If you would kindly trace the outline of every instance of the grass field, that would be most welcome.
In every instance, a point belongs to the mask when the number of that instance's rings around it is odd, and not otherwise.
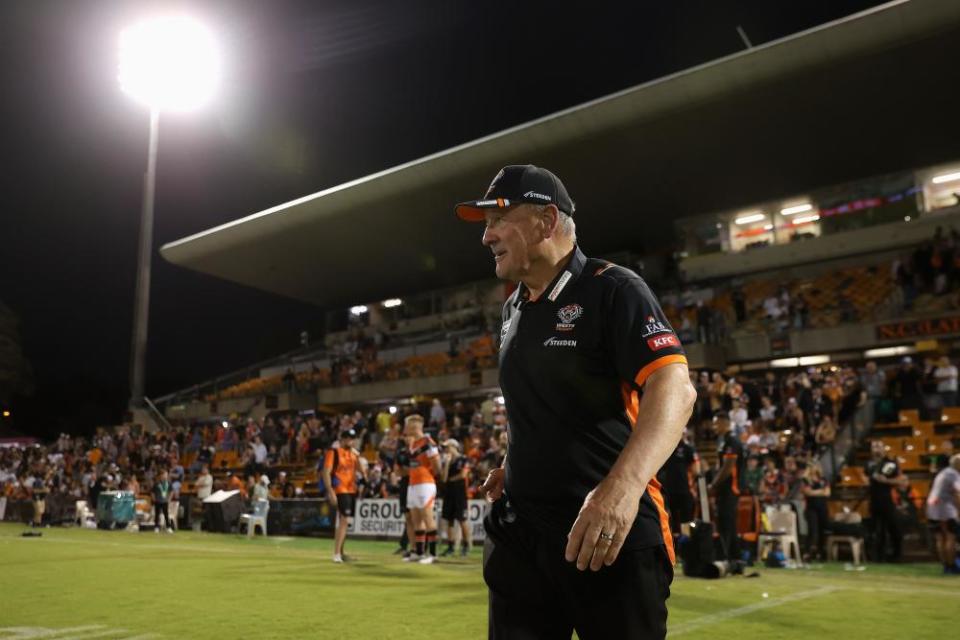
[[[72,529],[44,529],[41,538],[22,538],[23,526],[0,523],[0,639],[25,638],[201,638],[448,639],[486,638],[486,592],[481,578],[479,549],[469,558],[426,566],[405,564],[392,554],[393,542],[348,541],[347,550],[358,558],[353,564],[335,565],[330,561],[332,541],[294,538],[255,538],[186,532],[169,535]],[[839,563],[802,570],[765,570],[756,578],[735,577],[711,582],[677,577],[670,600],[670,637],[708,637],[712,640],[834,637],[884,639],[956,637],[960,615],[960,577],[942,577],[936,565],[869,566],[864,572],[846,572]]]

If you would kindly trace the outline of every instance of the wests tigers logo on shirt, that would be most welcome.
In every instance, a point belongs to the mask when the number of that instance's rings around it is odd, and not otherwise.
[[[561,331],[571,331],[574,327],[574,322],[583,314],[583,308],[578,304],[571,304],[561,308],[558,312],[558,317],[561,321],[556,326],[556,330]]]

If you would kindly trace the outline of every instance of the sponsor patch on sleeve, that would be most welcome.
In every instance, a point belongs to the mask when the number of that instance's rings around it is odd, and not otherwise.
[[[655,351],[670,347],[680,347],[680,342],[675,334],[669,333],[667,334],[652,337],[647,340],[647,344],[650,350]]]

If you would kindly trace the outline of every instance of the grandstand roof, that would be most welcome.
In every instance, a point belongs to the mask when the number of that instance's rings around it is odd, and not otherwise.
[[[454,202],[480,196],[499,166],[532,161],[560,174],[577,203],[578,232],[587,253],[652,249],[669,238],[669,228],[675,218],[731,208],[839,182],[941,162],[960,156],[955,134],[955,96],[960,83],[960,3],[950,0],[901,0],[602,98],[391,169],[297,199],[165,245],[160,252],[170,262],[242,284],[330,307],[367,302],[492,276],[490,254],[479,245],[481,229],[459,223],[452,212]]]

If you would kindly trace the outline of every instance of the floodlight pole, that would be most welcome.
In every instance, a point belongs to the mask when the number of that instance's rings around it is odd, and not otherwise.
[[[130,380],[131,393],[129,409],[142,408],[145,386],[145,363],[146,359],[152,246],[157,148],[158,142],[159,110],[155,107],[150,110],[150,123],[147,167],[144,178],[144,189],[141,213],[141,221],[137,276],[134,309],[134,324],[132,340]]]

